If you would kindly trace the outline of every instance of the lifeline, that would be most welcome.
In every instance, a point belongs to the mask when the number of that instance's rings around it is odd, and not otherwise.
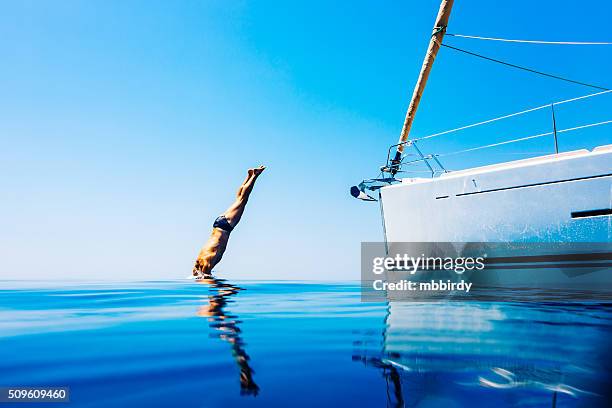
[[[473,283],[462,280],[459,282],[452,282],[449,280],[445,281],[441,280],[432,280],[428,282],[417,282],[403,279],[397,282],[388,282],[381,280],[375,280],[372,284],[374,290],[381,291],[462,291],[469,292]]]

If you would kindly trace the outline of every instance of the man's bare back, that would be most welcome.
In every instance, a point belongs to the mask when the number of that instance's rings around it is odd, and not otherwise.
[[[250,194],[254,186],[256,180],[266,167],[263,166],[249,170],[246,178],[238,190],[235,202],[220,216],[214,222],[212,232],[207,242],[203,247],[197,257],[193,271],[193,276],[197,278],[210,277],[212,270],[218,263],[221,259],[226,249],[230,233],[240,221]]]

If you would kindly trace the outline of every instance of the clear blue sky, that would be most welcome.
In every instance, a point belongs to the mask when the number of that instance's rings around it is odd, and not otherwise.
[[[235,279],[314,279],[335,280],[358,279],[360,242],[382,240],[378,205],[353,201],[347,188],[364,178],[375,176],[389,145],[396,142],[439,4],[437,0],[381,2],[277,1],[2,1],[0,20],[0,187],[0,278],[170,279],[188,276],[195,255],[209,233],[213,219],[230,204],[247,168],[262,163],[268,166],[250,200],[244,220],[232,235],[229,249],[218,269],[220,276]],[[512,70],[442,49],[433,71],[412,132],[418,136],[592,91],[586,88]],[[456,1],[448,32],[505,37],[584,41],[610,41],[610,1]],[[505,44],[448,38],[451,44],[575,79],[612,86],[612,47],[567,47]],[[422,148],[437,153],[550,130],[550,116],[543,112],[507,125],[441,139]],[[559,128],[611,118],[611,97],[604,104],[590,104],[585,112],[559,112]],[[596,145],[612,142],[610,127],[563,138],[561,149]],[[453,169],[505,157],[486,154],[461,157],[447,163]],[[513,147],[511,152],[551,151],[551,141]]]

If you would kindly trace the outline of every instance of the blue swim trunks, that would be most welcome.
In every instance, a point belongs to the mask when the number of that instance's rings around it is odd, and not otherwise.
[[[218,228],[225,231],[229,233],[230,232],[232,231],[234,227],[232,227],[225,216],[221,215],[221,216],[217,217],[214,222],[213,225],[214,228]]]

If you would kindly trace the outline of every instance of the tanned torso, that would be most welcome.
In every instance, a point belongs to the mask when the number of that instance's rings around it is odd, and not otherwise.
[[[213,228],[211,235],[206,243],[198,254],[196,262],[196,267],[201,274],[208,275],[220,260],[226,248],[229,238],[229,233],[218,228]]]

